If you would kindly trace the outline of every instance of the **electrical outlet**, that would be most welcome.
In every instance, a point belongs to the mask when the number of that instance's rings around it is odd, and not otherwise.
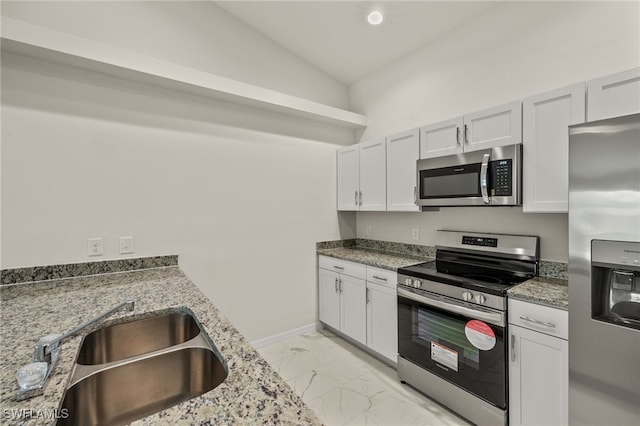
[[[367,226],[366,229],[366,235],[368,236],[372,236],[372,230],[371,226]]]
[[[419,240],[420,236],[420,232],[418,228],[413,228],[412,231],[412,239],[415,240]]]
[[[134,251],[134,241],[132,236],[127,236],[129,237],[120,237],[120,254],[126,254],[133,253]]]
[[[96,238],[89,238],[88,241],[88,256],[100,256],[104,254],[104,250],[103,239],[102,237],[98,237]]]

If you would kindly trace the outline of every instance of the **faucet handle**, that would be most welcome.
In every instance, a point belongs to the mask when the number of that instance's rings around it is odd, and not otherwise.
[[[61,335],[53,333],[42,337],[39,340],[36,344],[34,350],[34,361],[39,362],[47,362],[54,365],[57,361],[61,351],[60,340]]]

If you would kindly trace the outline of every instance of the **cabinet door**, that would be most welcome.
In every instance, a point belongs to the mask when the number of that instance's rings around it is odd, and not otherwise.
[[[324,323],[338,330],[340,329],[340,294],[338,289],[339,281],[339,274],[332,271],[318,268],[319,284],[319,320]]]
[[[341,300],[340,317],[340,331],[359,342],[366,345],[366,284],[365,280],[342,275],[340,277]]]
[[[358,209],[359,171],[359,145],[355,145],[337,150],[337,210],[353,211]]]
[[[568,425],[568,341],[513,325],[509,325],[510,332],[509,359],[509,422],[510,426],[521,425]]]
[[[520,101],[510,103],[470,114],[464,116],[464,151],[471,151],[490,148],[507,145],[522,143],[522,106]]]
[[[459,117],[454,119],[421,127],[420,130],[420,159],[444,156],[463,152],[462,138],[463,122],[463,118]]]
[[[409,131],[394,135],[386,138],[387,172],[387,203],[386,207],[387,211],[419,211],[419,207],[416,204],[416,163],[419,158],[419,128]]]
[[[568,126],[585,122],[585,84],[581,83],[524,99],[523,104],[523,212],[568,212]]]
[[[386,147],[384,138],[376,140],[359,144],[360,159],[359,163],[360,171],[359,184],[360,182],[359,205],[361,211],[386,211]]]
[[[587,121],[591,121],[603,119],[640,112],[640,68],[635,68],[630,70],[592,80],[587,83]]]
[[[397,297],[396,290],[388,287],[373,283],[367,282],[367,346],[387,358],[393,362],[397,362]]]

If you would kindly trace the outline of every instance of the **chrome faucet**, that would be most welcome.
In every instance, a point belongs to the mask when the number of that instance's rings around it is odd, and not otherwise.
[[[76,327],[63,335],[47,339],[48,336],[39,340],[34,347],[34,362],[22,367],[18,373],[19,377],[21,370],[26,371],[23,375],[29,376],[31,380],[26,385],[20,384],[19,378],[19,388],[17,396],[17,400],[21,400],[42,394],[44,390],[44,386],[58,359],[60,344],[65,340],[101,320],[122,309],[129,312],[134,310],[135,302],[130,300],[125,301],[96,317]]]

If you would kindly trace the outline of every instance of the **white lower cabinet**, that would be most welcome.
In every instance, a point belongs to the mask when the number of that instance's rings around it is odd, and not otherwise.
[[[366,344],[366,285],[365,278],[366,270],[364,266],[328,257],[320,260],[319,277],[319,320],[324,323],[361,343]],[[351,272],[354,276],[346,274]]]
[[[397,276],[396,272],[366,266],[358,263],[345,261],[325,256],[319,256],[319,320],[348,337],[366,346],[373,351],[395,363],[397,355],[397,307],[396,286]]]
[[[339,285],[339,290],[341,298],[340,311],[340,331],[361,343],[366,344],[366,306],[365,302],[366,296],[366,285],[363,279],[341,275]]]
[[[367,311],[366,315],[367,329],[367,346],[371,349],[393,362],[397,362],[397,275],[395,272],[384,270],[377,268],[367,267]]]
[[[568,317],[566,311],[529,303],[509,300],[509,422],[510,426],[521,425],[568,425],[568,342],[567,335]]]

